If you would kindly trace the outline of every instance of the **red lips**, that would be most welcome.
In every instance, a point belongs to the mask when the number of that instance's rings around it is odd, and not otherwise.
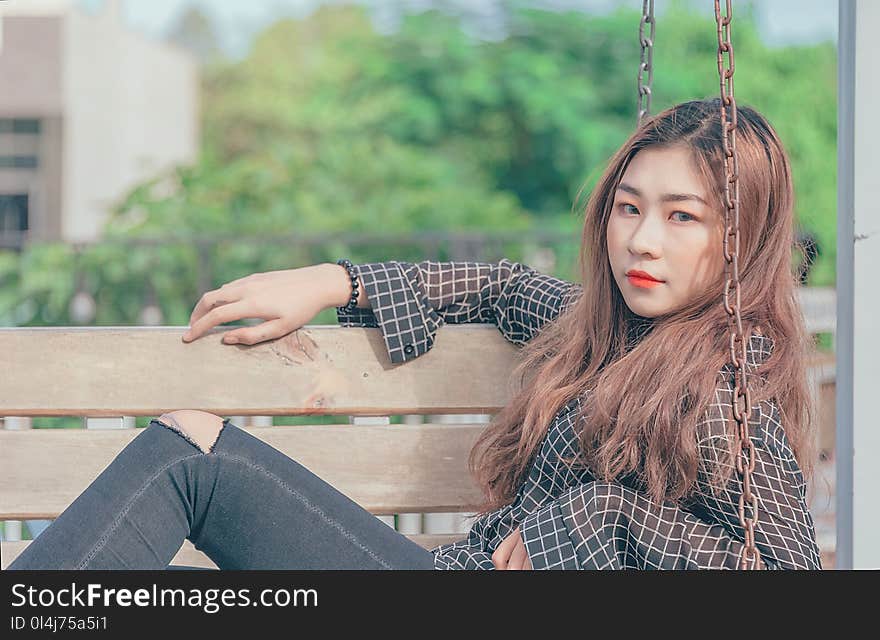
[[[639,270],[634,270],[627,271],[626,276],[630,277],[653,281],[658,282],[664,282],[661,280],[656,278],[650,274],[646,272]]]

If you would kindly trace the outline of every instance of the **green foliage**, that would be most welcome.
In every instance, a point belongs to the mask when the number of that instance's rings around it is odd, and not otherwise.
[[[18,255],[0,253],[0,324],[70,324],[68,305],[76,289],[75,272],[82,273],[97,302],[96,324],[136,324],[144,300],[155,294],[169,324],[184,324],[203,289],[258,271],[300,266],[347,255],[357,261],[420,258],[417,249],[398,246],[353,247],[333,240],[333,234],[378,232],[404,235],[419,231],[517,231],[527,240],[530,230],[554,228],[571,233],[571,243],[560,249],[558,276],[574,264],[579,236],[579,213],[574,204],[581,188],[589,190],[608,159],[635,127],[639,10],[634,6],[602,16],[524,8],[510,2],[503,19],[510,33],[496,42],[469,37],[456,17],[436,10],[405,16],[398,31],[383,36],[374,29],[365,8],[350,6],[322,7],[306,19],[277,21],[258,36],[245,60],[205,67],[202,96],[202,152],[195,166],[170,171],[134,189],[117,208],[106,229],[107,244],[77,254],[65,247],[32,247]],[[734,32],[737,101],[758,108],[774,124],[791,156],[799,225],[818,236],[822,251],[810,284],[833,285],[835,256],[836,158],[836,54],[832,43],[808,47],[767,48],[747,12],[738,13]],[[652,112],[684,100],[718,95],[715,17],[673,4],[657,25]],[[199,249],[189,239],[221,233],[234,237],[331,234],[327,243],[307,251],[280,243],[250,244],[228,240]],[[183,240],[136,247],[115,242],[172,234]],[[500,247],[513,259],[523,250],[523,244]],[[332,311],[317,320],[332,322]]]

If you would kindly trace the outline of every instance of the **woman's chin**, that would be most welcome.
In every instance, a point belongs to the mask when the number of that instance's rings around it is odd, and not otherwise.
[[[632,313],[640,317],[647,319],[652,319],[662,315],[667,311],[660,308],[648,306],[643,303],[639,304],[632,304],[626,303]]]

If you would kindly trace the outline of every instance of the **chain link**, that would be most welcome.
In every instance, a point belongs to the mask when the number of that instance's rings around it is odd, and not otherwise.
[[[756,547],[754,538],[758,515],[757,496],[752,493],[751,475],[755,467],[755,451],[747,429],[752,410],[752,401],[747,379],[746,344],[741,317],[741,293],[739,277],[739,254],[740,250],[738,160],[736,148],[737,113],[733,78],[735,67],[734,50],[730,38],[732,15],[731,0],[726,0],[726,16],[721,15],[720,0],[714,0],[718,42],[717,56],[721,98],[720,111],[725,174],[724,197],[725,232],[723,238],[726,280],[723,295],[724,308],[727,314],[730,334],[730,357],[735,369],[734,385],[733,414],[738,426],[738,444],[736,448],[736,470],[742,479],[743,491],[739,498],[738,511],[740,523],[744,531],[744,543],[740,560],[740,569],[756,569],[760,561],[760,553]]]
[[[653,48],[656,22],[654,16],[654,0],[643,0],[642,16],[639,27],[639,40],[641,48],[641,55],[638,76],[638,118],[637,125],[641,124],[642,120],[650,113],[652,92],[653,74]],[[650,24],[650,36],[645,38],[645,27]],[[643,75],[647,71],[649,77],[645,85]]]

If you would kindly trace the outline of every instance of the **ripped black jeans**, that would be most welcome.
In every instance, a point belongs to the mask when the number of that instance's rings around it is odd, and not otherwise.
[[[395,530],[291,458],[225,419],[214,447],[205,454],[191,439],[154,418],[68,508],[13,561],[7,569],[166,569],[186,538],[222,569],[433,569],[433,554]]]

